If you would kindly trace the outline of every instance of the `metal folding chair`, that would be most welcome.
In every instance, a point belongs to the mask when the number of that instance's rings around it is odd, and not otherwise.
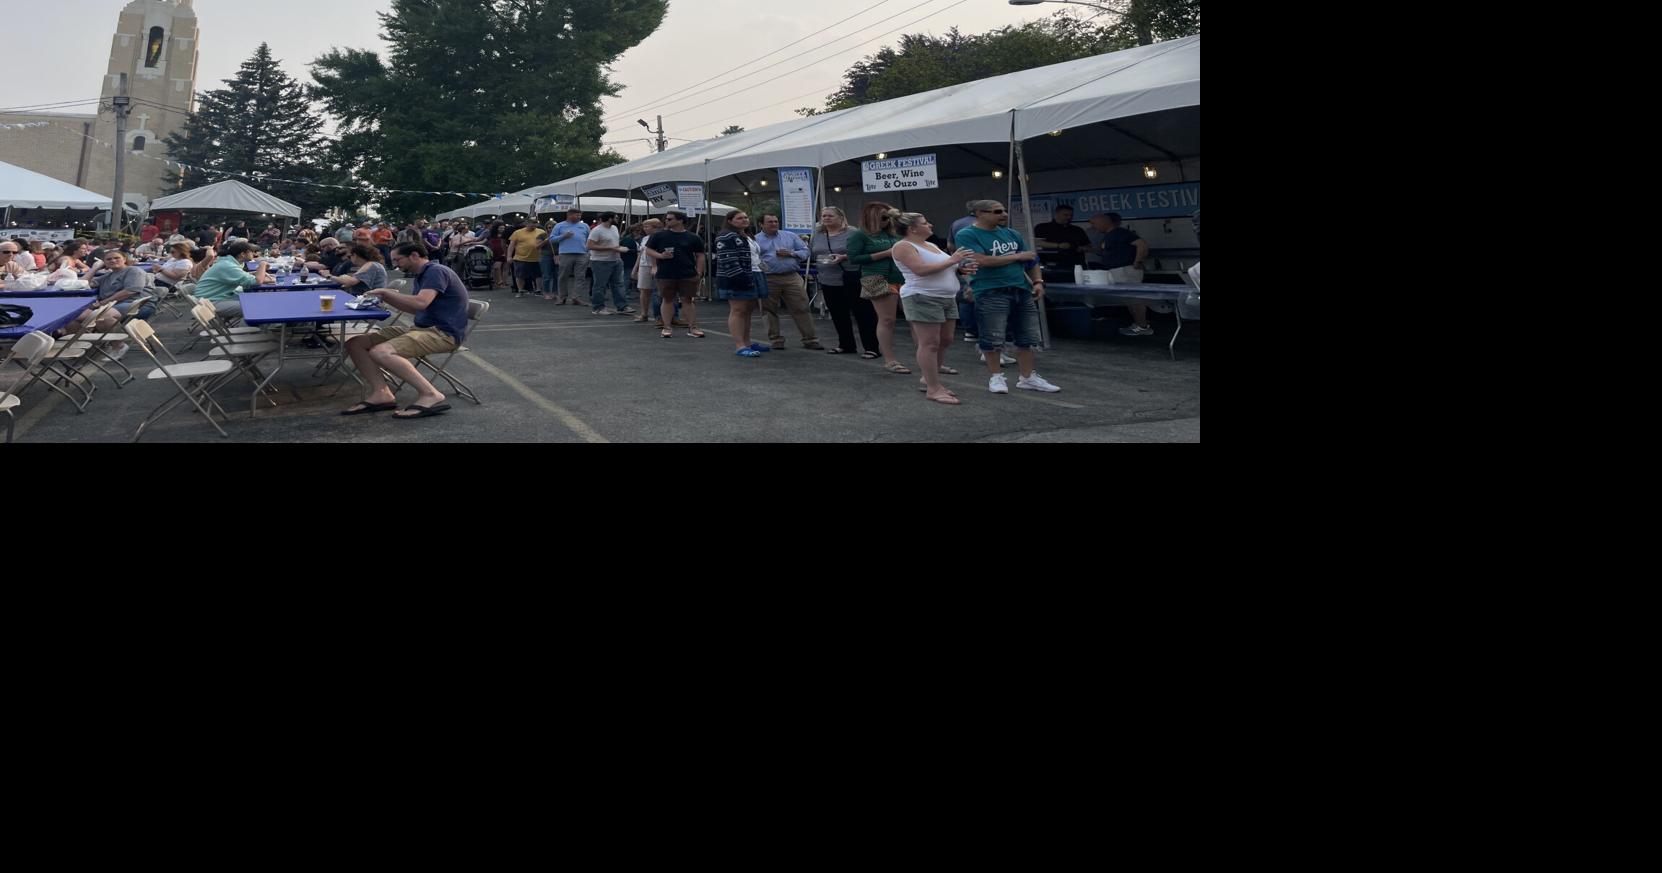
[[[266,377],[258,367],[258,362],[279,351],[279,343],[275,341],[254,341],[245,334],[237,334],[218,317],[212,304],[206,301],[200,301],[192,308],[192,317],[214,345],[206,359],[222,358],[229,360],[256,385],[262,384]],[[268,386],[264,393],[274,395],[278,393],[276,388]],[[267,400],[274,407],[278,405],[268,395]]]
[[[229,422],[228,415],[211,394],[236,374],[237,368],[230,360],[222,359],[180,365],[156,336],[153,328],[145,320],[135,320],[128,325],[128,332],[133,341],[158,367],[146,376],[149,381],[168,381],[178,390],[179,396],[172,398],[151,412],[138,427],[134,439],[135,444],[141,439],[146,428],[187,401],[215,428],[222,437],[229,438],[228,433],[214,420],[213,411],[217,411],[223,420]],[[155,352],[158,348],[174,363],[165,365]]]
[[[463,338],[455,350],[445,355],[442,361],[436,364],[425,357],[412,360],[418,370],[424,368],[431,371],[436,378],[442,378],[450,387],[452,393],[482,406],[482,402],[471,388],[450,373],[447,368],[455,356],[463,350],[474,329],[490,308],[491,304],[485,301],[470,300],[468,304],[468,326]],[[383,370],[384,375],[390,388],[395,394],[401,390],[404,384],[391,374]]]
[[[51,336],[43,332],[34,331],[19,339],[10,349],[6,359],[6,364],[16,359],[25,371],[32,371],[53,348],[54,342]],[[4,412],[7,417],[6,443],[12,443],[15,424],[13,409],[21,405],[21,398],[0,388],[0,412]]]

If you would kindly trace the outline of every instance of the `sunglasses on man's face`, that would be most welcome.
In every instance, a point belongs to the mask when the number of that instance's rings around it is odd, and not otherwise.
[[[997,210],[981,210],[981,212],[991,214],[1007,214],[1007,211],[1003,209],[999,209]]]

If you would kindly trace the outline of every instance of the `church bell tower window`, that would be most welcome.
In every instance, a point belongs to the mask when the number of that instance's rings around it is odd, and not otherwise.
[[[151,27],[147,43],[145,64],[146,68],[155,68],[161,57],[164,41],[164,31],[161,26]]]

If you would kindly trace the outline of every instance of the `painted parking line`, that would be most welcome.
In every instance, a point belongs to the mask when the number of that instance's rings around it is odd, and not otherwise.
[[[475,352],[460,352],[460,356],[484,370],[515,392],[540,408],[552,414],[586,442],[598,444],[610,443],[609,441],[571,412],[563,407],[544,397],[514,377],[482,359]]]

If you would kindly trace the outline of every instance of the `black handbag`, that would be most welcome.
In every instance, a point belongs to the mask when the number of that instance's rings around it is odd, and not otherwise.
[[[27,325],[33,316],[33,310],[28,307],[14,304],[0,303],[0,326],[10,327]]]

